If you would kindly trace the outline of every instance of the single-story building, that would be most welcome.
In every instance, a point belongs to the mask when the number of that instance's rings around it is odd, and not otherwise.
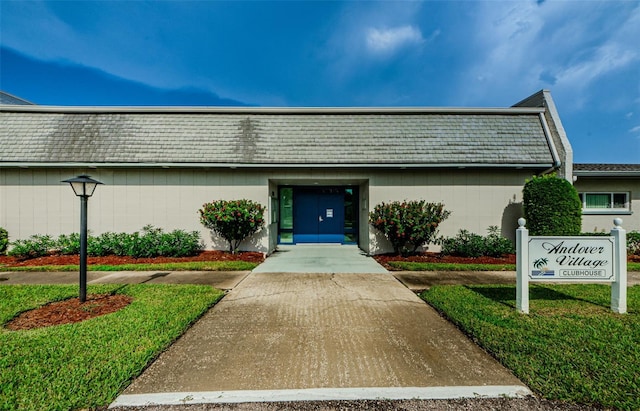
[[[392,250],[385,238],[368,224],[368,215],[375,205],[387,201],[420,199],[443,203],[452,215],[440,226],[440,234],[453,237],[460,228],[483,234],[492,225],[501,227],[503,235],[513,239],[517,218],[521,216],[522,186],[532,175],[554,172],[570,181],[574,175],[571,149],[550,92],[543,90],[509,108],[235,108],[213,107],[57,107],[33,105],[0,105],[0,225],[8,230],[11,240],[23,239],[35,234],[63,235],[79,230],[79,202],[68,186],[60,181],[84,173],[104,183],[89,201],[89,228],[92,233],[135,231],[148,224],[168,230],[176,229],[199,230],[208,248],[226,248],[222,241],[200,225],[198,211],[204,203],[219,199],[249,199],[262,203],[268,210],[266,229],[244,243],[242,249],[271,253],[278,245],[309,242],[353,243],[372,255]]]
[[[583,205],[582,216],[582,232],[610,232],[613,218],[620,217],[623,221],[623,227],[628,231],[640,231],[640,215],[634,215],[633,210],[640,210],[640,164],[591,164],[575,163],[573,170],[573,176],[574,186],[578,192]]]

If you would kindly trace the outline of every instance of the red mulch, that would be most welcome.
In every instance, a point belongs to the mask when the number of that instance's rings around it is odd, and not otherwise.
[[[123,295],[88,295],[85,303],[82,303],[77,298],[51,303],[36,309],[24,312],[6,324],[6,328],[14,331],[23,330],[80,322],[95,317],[115,312],[129,305],[133,299],[129,296]]]
[[[264,254],[257,252],[241,252],[235,255],[224,251],[204,251],[197,255],[189,257],[168,257],[138,258],[123,256],[87,257],[87,261],[88,265],[110,265],[133,264],[161,263],[176,262],[207,261],[243,261],[261,263],[264,259]],[[0,256],[0,265],[4,265],[8,267],[29,266],[56,265],[79,265],[79,255],[51,255],[49,256],[23,260],[15,257],[5,256]]]

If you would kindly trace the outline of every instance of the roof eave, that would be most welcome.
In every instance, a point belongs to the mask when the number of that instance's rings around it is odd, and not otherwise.
[[[366,168],[399,169],[440,168],[502,168],[525,169],[545,169],[553,167],[553,163],[387,163],[383,164],[369,163],[348,163],[344,164],[324,163],[259,163],[159,163],[107,162],[103,163],[99,162],[0,162],[0,168],[233,168],[334,168]]]
[[[80,114],[102,114],[113,113],[146,114],[444,114],[503,114],[507,115],[528,114],[536,114],[543,113],[546,109],[538,107],[479,108],[455,107],[222,107],[218,106],[214,107],[209,106],[203,107],[119,107],[98,106],[88,107],[60,106],[42,106],[38,105],[30,106],[21,105],[17,106],[9,105],[0,105],[0,112]]]
[[[603,171],[602,170],[596,171],[590,171],[584,170],[578,171],[574,170],[573,175],[577,177],[640,177],[640,171]]]

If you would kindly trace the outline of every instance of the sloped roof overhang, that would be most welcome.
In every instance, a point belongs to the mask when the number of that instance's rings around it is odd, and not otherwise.
[[[403,155],[387,156],[383,154],[373,156],[377,161],[368,161],[371,156],[356,155],[361,149],[376,150],[383,150],[387,147],[402,146],[396,143],[398,136],[385,135],[387,142],[379,147],[370,145],[379,142],[374,139],[360,143],[356,151],[350,146],[350,158],[333,158],[329,155],[329,161],[324,162],[325,155],[320,155],[325,149],[323,140],[318,140],[324,135],[311,136],[310,139],[316,153],[315,157],[302,154],[303,160],[296,158],[290,162],[291,156],[287,154],[272,158],[263,157],[254,161],[244,161],[240,156],[224,162],[224,158],[216,158],[212,161],[190,161],[193,157],[184,156],[176,161],[165,155],[159,155],[156,162],[152,155],[136,158],[119,155],[117,159],[110,161],[106,155],[103,162],[89,147],[87,156],[59,154],[74,147],[67,144],[63,147],[57,142],[67,140],[64,129],[54,136],[47,137],[47,147],[55,146],[54,155],[50,158],[42,155],[42,149],[38,146],[33,146],[33,151],[25,150],[14,143],[15,149],[22,151],[22,155],[7,156],[4,161],[0,161],[0,167],[69,168],[83,167],[94,168],[254,168],[341,168],[345,169],[362,168],[378,169],[455,168],[509,168],[546,169],[557,167],[559,163],[557,153],[549,135],[549,130],[544,117],[545,109],[540,107],[483,108],[427,107],[395,107],[391,108],[375,107],[333,107],[329,108],[319,107],[294,108],[234,107],[71,107],[49,106],[0,106],[0,113],[41,113],[46,116],[59,115],[79,115],[78,119],[69,124],[68,127],[76,127],[77,132],[84,134],[83,115],[132,115],[147,119],[146,114],[155,116],[149,121],[155,121],[165,115],[175,119],[182,114],[225,115],[268,116],[288,115],[293,121],[293,125],[287,127],[297,132],[297,115],[326,115],[336,119],[351,115],[362,119],[355,127],[366,126],[369,121],[361,122],[369,116],[415,116],[419,115],[454,116],[446,118],[488,118],[484,115],[506,118],[511,116],[530,119],[526,126],[536,125],[531,116],[537,119],[537,132],[529,130],[529,135],[518,131],[515,135],[527,136],[528,145],[536,139],[536,158],[529,158],[525,155],[512,156],[506,153],[511,149],[520,150],[520,140],[504,140],[499,131],[494,137],[501,139],[490,144],[499,152],[493,155],[482,146],[484,155],[474,154],[479,143],[475,136],[476,131],[466,125],[459,135],[439,146],[440,151],[447,150],[437,158],[428,153],[428,158],[423,154],[410,159]],[[30,129],[32,133],[38,134],[38,138],[27,137],[29,132],[20,138],[30,138],[30,145],[42,140],[43,132],[37,122]],[[11,145],[12,129],[6,128],[5,140]],[[393,125],[387,127],[386,123],[380,123],[380,118],[372,119],[378,125],[394,130]],[[334,124],[329,121],[329,126],[339,130],[341,125],[346,123],[340,121]],[[339,138],[332,140],[340,147],[349,147]],[[166,141],[154,148],[165,150]],[[107,142],[115,151],[118,142]],[[145,150],[138,140],[136,150]],[[413,132],[413,145],[417,138],[423,138]],[[246,141],[236,142],[241,150]],[[421,148],[422,152],[431,153],[430,148]],[[413,150],[412,146],[408,146],[403,149],[406,154],[408,150]],[[451,152],[451,162],[447,161],[447,152]],[[369,131],[375,134],[378,129],[370,127]],[[129,140],[120,140],[119,143],[129,144]],[[471,144],[463,145],[466,137]],[[462,151],[470,155],[460,155],[462,149],[470,151]],[[228,140],[221,140],[217,142],[227,144]],[[437,139],[438,133],[428,138]],[[400,136],[403,130],[393,132]],[[540,142],[541,137],[546,140],[546,144]],[[511,125],[509,130],[519,130]],[[294,132],[293,144],[297,143]],[[38,122],[39,115],[32,120]],[[350,124],[352,135],[354,127]],[[309,147],[309,140],[306,145],[302,148]],[[451,135],[450,127],[446,131]],[[170,161],[162,161],[163,157]],[[281,145],[280,153],[283,154]],[[457,157],[453,155],[455,150]],[[173,140],[178,142],[183,140]]]

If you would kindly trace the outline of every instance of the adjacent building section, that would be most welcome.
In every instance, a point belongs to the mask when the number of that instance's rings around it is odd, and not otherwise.
[[[620,217],[623,221],[623,227],[628,231],[640,231],[640,215],[634,214],[634,210],[640,210],[640,164],[592,164],[576,163],[573,170],[574,180],[574,185],[578,192],[583,205],[582,214],[582,228],[584,232],[609,232],[613,226],[613,218]]]

